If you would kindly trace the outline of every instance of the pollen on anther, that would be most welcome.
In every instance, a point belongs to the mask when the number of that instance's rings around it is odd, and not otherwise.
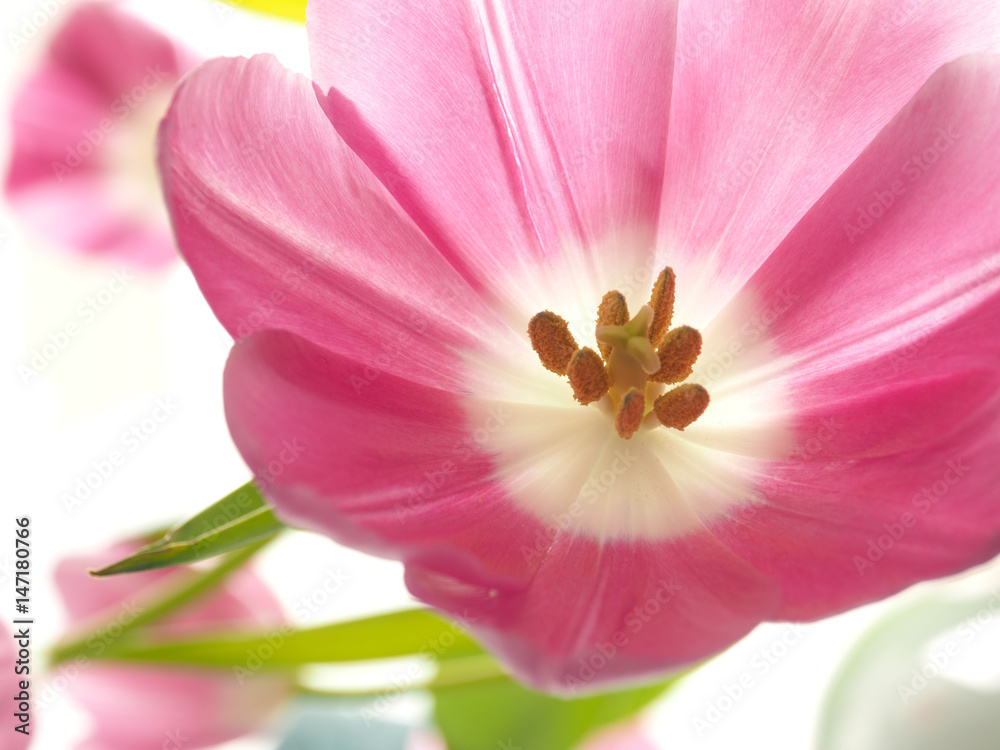
[[[592,348],[584,347],[577,351],[570,362],[566,372],[573,390],[575,399],[581,404],[586,405],[598,400],[608,392],[610,385],[609,378],[602,359]]]
[[[649,332],[649,338],[654,347],[658,347],[669,327],[672,319],[675,299],[675,275],[672,269],[667,267],[659,274],[653,288],[649,305],[655,311]]]
[[[621,438],[629,440],[638,429],[644,416],[645,402],[644,396],[637,388],[633,387],[628,390],[622,398],[617,407],[615,422],[615,428]]]
[[[598,309],[597,327],[610,326],[624,326],[629,320],[627,303],[623,295],[615,289],[606,293],[602,299]],[[609,360],[612,350],[611,345],[602,342],[598,342],[600,352],[605,361]]]
[[[661,424],[667,427],[683,430],[703,414],[709,403],[709,394],[703,386],[696,384],[684,384],[669,391],[660,396],[654,403],[654,411]]]
[[[702,338],[700,332],[689,326],[681,326],[668,332],[660,346],[657,353],[660,361],[660,369],[649,378],[656,382],[666,384],[678,383],[690,376],[702,348]]]
[[[530,320],[528,330],[531,343],[541,362],[546,369],[561,375],[565,374],[569,364],[578,347],[565,319],[550,311],[544,311],[537,314]]]

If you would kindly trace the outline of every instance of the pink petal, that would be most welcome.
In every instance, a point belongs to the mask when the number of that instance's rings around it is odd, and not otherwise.
[[[346,376],[363,390],[383,374],[402,374],[428,384],[455,387],[457,365],[452,346],[474,346],[488,316],[483,302],[401,211],[385,190],[340,139],[317,102],[311,83],[285,70],[270,56],[247,59],[218,59],[205,64],[182,84],[161,132],[161,167],[178,243],[217,316],[237,340],[261,329],[287,329],[357,362]]]
[[[609,728],[601,730],[584,741],[579,750],[657,750],[657,746],[652,743],[643,733],[638,723],[629,719],[626,723],[615,725]]]
[[[843,371],[863,364],[869,384],[888,385],[905,377],[926,377],[943,372],[996,365],[998,339],[984,334],[995,315],[977,306],[994,307],[1000,272],[1000,227],[995,218],[1000,212],[1000,124],[994,116],[1000,104],[1000,55],[966,56],[938,71],[802,220],[748,285],[748,292],[762,300],[777,300],[783,292],[789,302],[768,327],[782,353],[794,356],[802,378],[824,378],[829,370]],[[941,343],[929,345],[939,329],[954,328]]]
[[[236,343],[225,372],[226,413],[233,438],[266,494],[277,501],[282,515],[301,525],[317,529],[345,543],[387,556],[405,559],[451,555],[460,565],[483,566],[495,585],[523,584],[529,572],[517,544],[535,544],[521,512],[510,506],[490,476],[493,464],[468,424],[458,395],[383,373],[372,387],[357,394],[351,382],[352,363],[285,332],[263,332]],[[510,539],[496,535],[497,527],[506,528]]]
[[[1000,472],[995,460],[1000,412],[1000,343],[995,334],[1000,322],[1000,193],[1000,128],[994,115],[1000,105],[1000,55],[966,56],[940,69],[806,216],[751,280],[746,292],[763,300],[785,299],[769,328],[787,372],[798,437],[786,463],[776,464],[759,486],[764,503],[714,529],[735,551],[781,583],[785,591],[783,617],[815,618],[885,596],[918,581],[953,573],[993,557],[1000,549],[996,495]],[[863,231],[844,230],[871,203],[882,201],[884,213]],[[922,170],[914,160],[932,153],[934,163]]]
[[[150,587],[171,574],[167,569],[143,572],[132,575],[113,576],[105,578],[96,578],[88,575],[87,571],[100,568],[122,559],[135,551],[140,545],[136,543],[120,543],[98,554],[71,556],[60,561],[55,572],[55,582],[70,618],[75,621],[106,616],[111,608],[118,606],[145,588]]]
[[[153,143],[132,142],[140,135],[145,121],[159,116],[158,108],[182,73],[195,62],[163,34],[117,8],[115,3],[84,3],[73,9],[52,42],[42,64],[17,93],[12,111],[13,151],[6,187],[7,195],[22,219],[55,243],[84,252],[147,266],[161,265],[174,257],[173,245],[157,195],[153,191]],[[121,160],[140,162],[145,154],[148,175]]]
[[[134,210],[136,206],[122,205],[121,185],[113,183],[106,172],[81,167],[80,171],[64,177],[61,181],[46,178],[9,192],[9,198],[20,220],[46,235],[47,239],[63,247],[84,251],[92,257],[148,268],[158,267],[177,258],[166,217],[158,205],[153,207],[160,213]],[[152,143],[148,158],[153,159]]]
[[[147,668],[94,662],[119,635],[119,627],[131,621],[160,586],[175,586],[187,572],[169,569],[96,579],[85,572],[118,560],[136,549],[135,544],[120,544],[98,555],[70,557],[59,563],[55,580],[77,630],[96,633],[89,639],[90,649],[82,658],[54,670],[68,685],[69,694],[87,710],[94,722],[94,732],[79,750],[158,750],[164,746],[202,747],[227,741],[253,730],[288,697],[289,685],[286,677],[251,673],[236,675],[230,672],[168,667]],[[281,621],[281,607],[273,594],[254,574],[243,569],[234,574],[212,595],[176,612],[154,628],[169,637],[189,637],[207,632],[243,628],[277,627]]]
[[[403,750],[447,750],[446,742],[435,732],[428,729],[418,727],[412,731],[407,735],[406,742]]]
[[[527,2],[494,3],[484,7],[454,0],[403,6],[386,0],[351,2],[328,0],[311,4],[308,19],[314,75],[321,90],[330,92],[325,105],[338,131],[454,265],[493,290],[513,287],[518,265],[549,260],[569,246],[585,257],[609,249],[610,236],[623,231],[638,237],[628,246],[614,249],[641,258],[648,254],[657,214],[669,112],[676,4],[654,0],[631,2],[627,14],[614,2],[565,5]]]
[[[48,63],[35,73],[16,94],[12,103],[14,143],[7,186],[8,192],[26,188],[36,182],[58,180],[52,164],[66,160],[68,149],[75,148],[85,137],[86,130],[108,114],[108,102],[94,87],[93,82],[82,78],[73,70],[69,70],[53,61]],[[98,164],[96,159],[87,158],[79,163],[78,172],[93,172]]]
[[[979,399],[974,410],[952,398],[958,409],[947,429],[920,445],[901,443],[895,434],[890,442],[903,449],[898,452],[866,456],[868,444],[883,442],[886,430],[879,430],[879,420],[894,423],[892,429],[900,429],[902,420],[894,408],[933,412],[936,406],[929,393],[888,399],[826,404],[821,418],[815,411],[799,430],[800,442],[787,463],[776,463],[758,483],[759,503],[711,524],[713,533],[738,554],[781,584],[785,597],[780,618],[799,619],[820,617],[887,596],[921,580],[955,573],[994,557],[1000,550],[1000,507],[995,499],[1000,473],[995,458],[1000,447],[998,379],[993,373],[990,385],[967,399]]]
[[[87,2],[75,7],[51,45],[49,56],[52,63],[68,71],[75,71],[81,80],[87,82],[95,94],[108,102],[130,91],[137,83],[136,76],[143,77],[148,66],[176,79],[195,62],[188,52],[178,47],[161,32],[122,10],[113,2]]]
[[[681,4],[678,22],[677,59],[661,216],[660,244],[669,251],[667,262],[703,257],[714,269],[709,292],[724,303],[761,264],[795,224],[939,66],[965,53],[1000,49],[1000,5],[988,0],[959,4],[944,0],[923,2],[833,3],[817,0],[757,4],[710,0]]]
[[[165,569],[101,578],[90,576],[87,571],[101,568],[124,558],[139,548],[136,543],[123,543],[97,554],[71,556],[60,561],[55,574],[55,582],[72,621],[92,623],[116,618],[119,614],[125,618],[139,610],[156,590],[176,585],[188,572],[182,569]],[[166,620],[165,632],[179,637],[184,631],[236,626],[259,627],[280,623],[282,608],[274,595],[255,575],[241,570],[229,579],[224,587],[211,597],[179,611]]]
[[[85,708],[94,721],[94,732],[77,750],[160,750],[165,747],[206,747],[228,741],[259,728],[264,720],[287,695],[288,687],[284,678],[258,674],[239,685],[231,673],[207,670],[159,668],[155,670],[93,664],[81,675],[71,689],[73,698]]]
[[[670,543],[607,543],[558,531],[553,536],[539,520],[513,503],[493,474],[488,425],[469,425],[458,396],[386,375],[360,398],[348,382],[349,363],[289,334],[260,333],[236,345],[227,366],[225,385],[227,416],[236,444],[283,515],[356,547],[407,562],[407,585],[416,596],[463,619],[524,678],[535,684],[562,691],[588,689],[639,674],[648,675],[706,656],[740,637],[777,608],[779,598],[773,584],[703,531]],[[591,685],[586,664],[608,643],[619,652]],[[631,624],[629,613],[649,605],[645,618],[655,617],[655,625]],[[613,645],[619,631],[627,643]]]
[[[476,587],[467,571],[442,573],[421,565],[407,566],[407,585],[417,597],[453,613],[475,612],[475,634],[524,680],[543,689],[570,694],[632,683],[637,679],[660,677],[672,667],[682,667],[718,651],[745,635],[762,620],[775,616],[781,596],[774,584],[703,530],[680,539],[661,542],[602,542],[580,535],[560,534],[553,538],[536,520],[535,539],[551,539],[548,549],[542,548],[540,566],[524,591],[499,591],[491,607],[474,610]]]

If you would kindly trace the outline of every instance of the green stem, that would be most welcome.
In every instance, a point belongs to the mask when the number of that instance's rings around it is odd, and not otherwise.
[[[295,689],[299,695],[332,698],[358,698],[382,696],[389,692],[401,690],[406,692],[420,690],[433,690],[465,686],[497,679],[506,679],[507,675],[492,658],[486,655],[478,656],[439,662],[437,675],[433,679],[401,687],[388,685],[372,688],[346,689],[322,689],[299,685]]]
[[[125,623],[113,620],[82,636],[56,646],[50,654],[50,665],[54,666],[62,662],[81,656],[88,656],[88,652],[94,650],[93,642],[96,635],[100,639],[107,630],[109,625],[117,625],[113,643],[100,642],[102,657],[113,657],[116,646],[123,644],[139,629],[158,620],[206,593],[223,582],[228,575],[243,565],[272,539],[268,538],[246,546],[226,556],[212,569],[188,579],[167,591],[162,597],[146,606]]]
[[[440,662],[438,672],[434,679],[429,682],[428,689],[455,687],[507,677],[507,673],[501,669],[495,660],[487,654],[477,656],[450,660],[445,662]]]

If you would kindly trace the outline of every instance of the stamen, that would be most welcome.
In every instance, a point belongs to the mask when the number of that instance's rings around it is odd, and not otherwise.
[[[557,374],[564,375],[569,364],[578,347],[565,319],[550,311],[544,311],[537,314],[530,320],[528,331],[532,346],[544,367]]]
[[[654,347],[659,347],[663,337],[669,328],[672,319],[675,296],[675,275],[671,268],[667,267],[659,275],[654,285],[649,305],[653,310],[654,314],[649,333],[649,339]]]
[[[658,353],[661,368],[655,373],[650,375],[650,379],[658,383],[669,384],[681,382],[691,375],[695,363],[701,351],[702,345],[702,338],[700,332],[690,326],[682,326],[669,331],[659,348]]]
[[[630,439],[645,421],[652,428],[657,420],[667,427],[683,430],[702,415],[709,405],[709,394],[702,385],[683,384],[657,397],[662,384],[671,385],[684,382],[690,375],[703,347],[701,334],[689,325],[670,330],[675,300],[675,274],[668,266],[656,278],[649,305],[643,305],[630,320],[625,297],[617,290],[606,292],[598,307],[595,335],[601,355],[589,347],[578,348],[566,320],[549,310],[536,314],[529,323],[528,331],[532,346],[546,369],[568,377],[576,401],[583,405],[595,404],[606,413],[614,413],[615,430],[624,439]],[[647,394],[650,400],[655,399],[650,414],[646,413]]]
[[[610,382],[601,357],[592,349],[585,347],[577,351],[570,362],[566,372],[576,400],[583,405],[589,404],[602,398],[609,390]]]
[[[685,384],[675,388],[660,396],[654,403],[654,412],[661,423],[667,427],[683,430],[703,414],[709,403],[709,394],[703,386],[696,384]]]
[[[644,414],[645,400],[643,393],[634,387],[629,389],[619,403],[617,409],[615,421],[615,428],[622,439],[630,439],[640,426]]]
[[[614,290],[606,293],[602,299],[598,309],[597,327],[610,326],[623,326],[628,322],[629,318],[627,303],[623,295],[619,292]],[[606,362],[610,358],[612,348],[610,344],[599,342],[599,347],[601,355]]]

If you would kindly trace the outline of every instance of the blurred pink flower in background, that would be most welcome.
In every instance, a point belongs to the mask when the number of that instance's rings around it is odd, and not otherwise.
[[[5,697],[9,693],[11,700],[11,711],[6,711],[0,733],[0,750],[22,750],[28,746],[32,737],[37,730],[37,713],[29,710],[30,718],[29,735],[14,729],[24,722],[15,715],[20,712],[20,701],[18,696],[22,695],[21,680],[31,682],[34,678],[29,674],[17,674],[15,670],[19,647],[14,635],[4,627],[0,627],[0,669],[4,676],[2,684]],[[30,695],[32,689],[30,685],[26,692]]]
[[[633,720],[600,730],[590,737],[580,746],[580,750],[657,750],[657,746],[650,741],[641,730],[640,726]]]
[[[404,561],[408,588],[422,600],[460,617],[519,677],[545,689],[574,691],[657,675],[725,648],[763,621],[821,618],[989,559],[1000,549],[1000,174],[1000,55],[1000,30],[1000,4],[992,1],[734,3],[724,0],[566,3],[441,1],[402,7],[392,0],[313,0],[308,18],[313,82],[283,69],[271,56],[210,61],[182,84],[161,130],[161,170],[179,244],[215,314],[238,340],[225,371],[226,416],[237,446],[283,518],[367,551]],[[689,329],[678,329],[680,397],[660,410],[663,386],[646,377],[671,354],[642,323],[647,299],[665,321],[667,273],[654,300],[650,288],[667,265],[676,273],[675,323],[701,331],[700,357]],[[637,316],[631,330],[605,329],[616,342],[606,372],[594,352],[567,384],[577,342],[594,348],[599,303],[614,289]],[[572,341],[556,325],[533,343],[527,329],[541,310],[564,316]],[[586,407],[573,398],[581,383],[599,396]],[[236,331],[256,313],[255,332]]]
[[[176,256],[155,174],[155,130],[178,80],[197,61],[163,34],[110,3],[84,3],[68,10],[68,18],[52,39],[38,67],[23,84],[12,105],[12,153],[5,193],[19,217],[42,237],[59,246],[135,266],[156,267],[168,262]]]
[[[93,733],[78,750],[160,750],[167,748],[191,750],[224,742],[261,728],[291,694],[291,680],[281,674],[251,673],[240,677],[229,671],[158,665],[154,667],[113,664],[96,660],[114,641],[118,628],[142,610],[152,586],[177,584],[188,571],[154,571],[97,579],[88,575],[87,570],[105,566],[132,553],[136,547],[122,544],[98,555],[76,556],[63,560],[57,568],[56,583],[74,626],[84,633],[103,623],[104,627],[88,640],[88,654],[81,663],[71,663],[67,672],[68,694],[84,707],[93,720]],[[241,569],[230,576],[221,587],[151,627],[153,633],[175,638],[192,637],[215,631],[259,630],[282,625],[282,607],[254,573]]]

